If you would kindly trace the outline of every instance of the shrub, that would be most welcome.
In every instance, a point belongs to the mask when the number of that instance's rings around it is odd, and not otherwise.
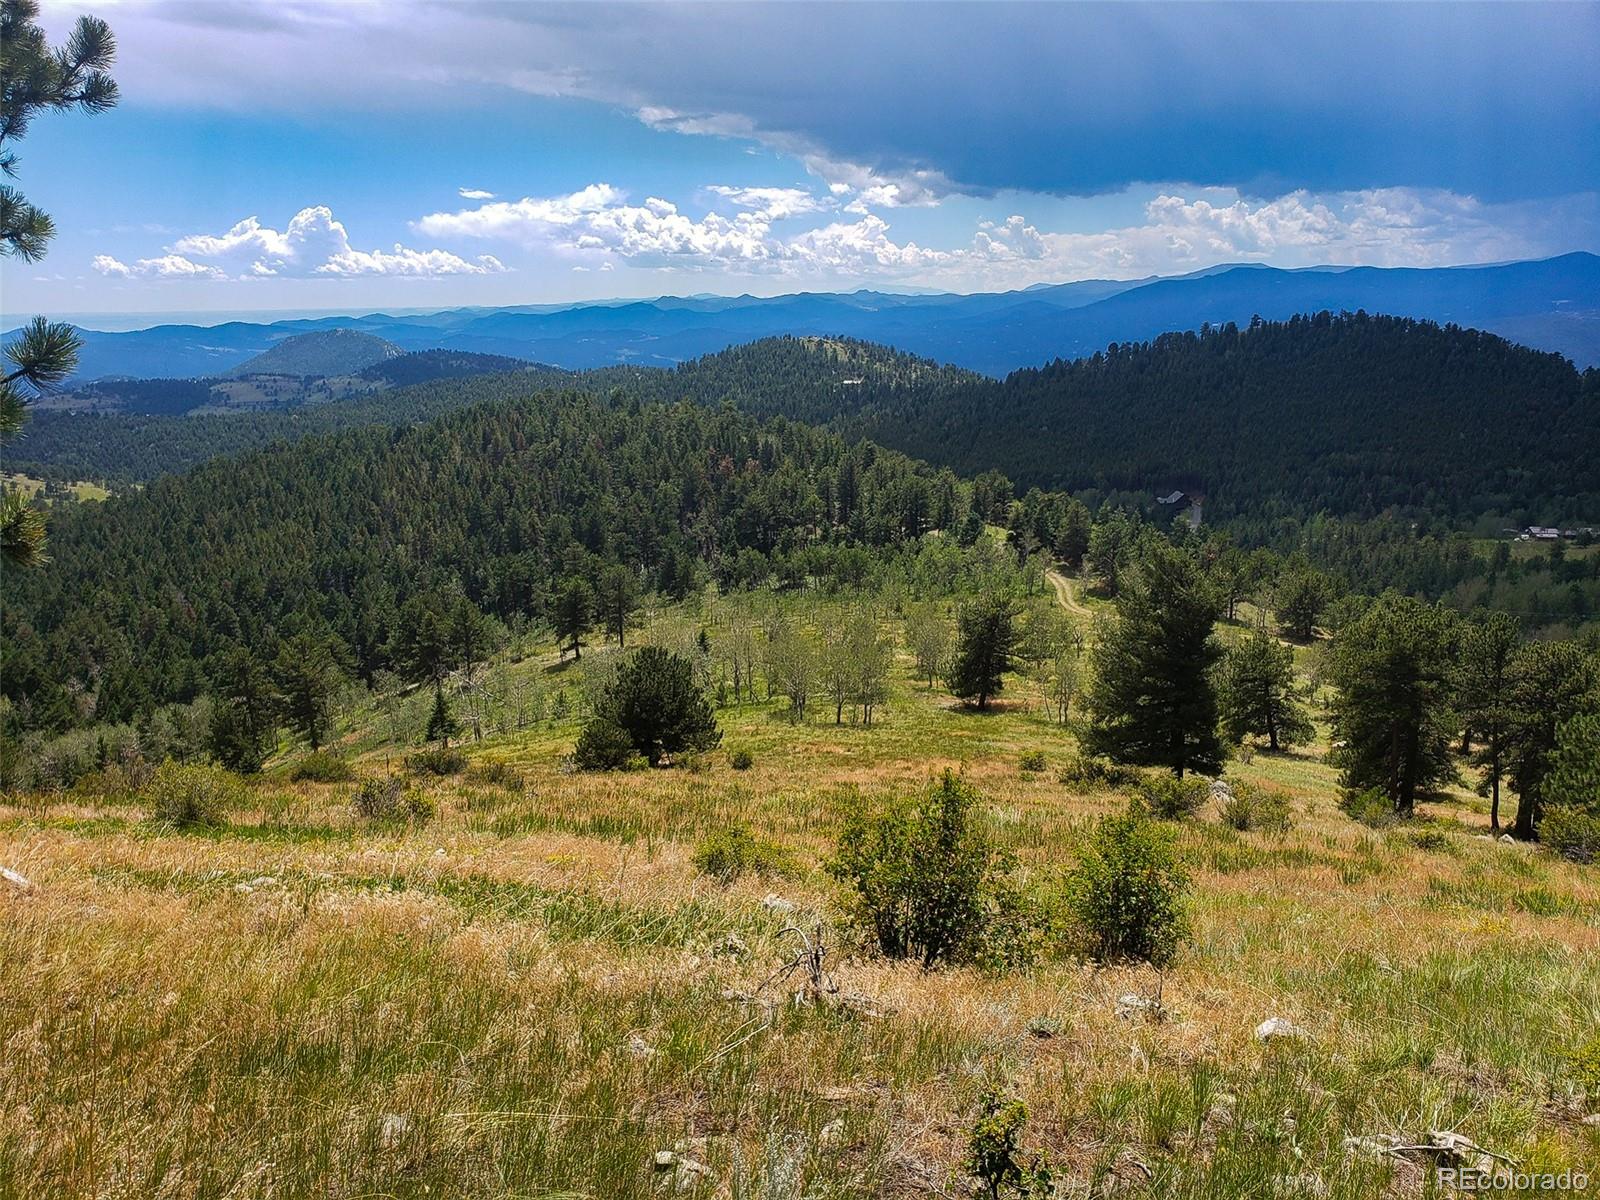
[[[460,750],[446,747],[430,747],[413,752],[406,757],[406,765],[415,773],[442,776],[454,775],[464,771],[466,764],[466,757]]]
[[[1141,776],[1134,786],[1134,792],[1137,799],[1151,815],[1164,820],[1182,820],[1194,814],[1206,803],[1210,794],[1210,784],[1204,777],[1192,776],[1183,779],[1164,773]]]
[[[698,870],[725,883],[731,883],[743,874],[780,875],[789,873],[794,866],[789,851],[775,843],[755,838],[745,825],[736,824],[710,833],[703,838],[695,850],[692,861]]]
[[[1001,1196],[1046,1197],[1055,1194],[1052,1173],[1042,1158],[1036,1158],[1030,1167],[1024,1167],[1017,1159],[1022,1128],[1027,1118],[1027,1108],[1021,1100],[1003,1101],[991,1091],[981,1098],[978,1115],[970,1135],[966,1166],[990,1200],[1000,1200]]]
[[[733,751],[730,756],[730,764],[734,770],[741,771],[750,769],[754,764],[754,757],[752,752],[745,748],[740,748]]]
[[[1581,863],[1600,862],[1600,815],[1572,807],[1560,806],[1548,809],[1543,815],[1538,828],[1541,841],[1554,852],[1570,860]]]
[[[1187,931],[1185,902],[1189,881],[1176,856],[1169,834],[1139,813],[1133,811],[1100,819],[1079,855],[1079,861],[1066,880],[1065,900],[1083,951],[1098,962],[1147,961],[1160,968],[1170,962]]]
[[[598,717],[589,721],[582,729],[575,748],[574,759],[579,768],[585,770],[616,770],[626,768],[635,754],[633,743],[628,734],[616,723],[605,718]]]
[[[1570,1053],[1568,1057],[1576,1080],[1585,1093],[1589,1106],[1600,1111],[1600,1033],[1589,1038],[1587,1042]]]
[[[354,771],[348,760],[324,750],[317,750],[308,754],[292,767],[290,774],[291,780],[330,783],[346,782],[354,778]]]
[[[431,799],[407,785],[399,776],[387,776],[380,778],[368,778],[362,781],[352,802],[352,810],[358,818],[379,822],[414,821],[421,823],[434,816],[435,807]]]
[[[1230,784],[1231,796],[1221,806],[1219,815],[1222,822],[1240,831],[1259,830],[1273,832],[1287,831],[1292,825],[1292,804],[1289,794],[1281,790],[1249,783],[1245,781],[1235,781]]]
[[[1416,849],[1432,852],[1449,851],[1453,845],[1452,839],[1442,830],[1425,828],[1405,831],[1404,836],[1405,842]]]
[[[245,791],[237,777],[219,766],[181,765],[169,760],[155,769],[145,789],[145,795],[151,815],[161,822],[180,827],[216,827],[226,823],[228,811],[241,801]]]
[[[1058,781],[1067,786],[1078,786],[1101,790],[1113,789],[1128,786],[1139,778],[1138,769],[1114,763],[1107,758],[1076,754],[1068,759],[1058,774]]]
[[[998,855],[974,815],[978,793],[947,769],[939,782],[914,804],[899,803],[878,814],[851,813],[841,834],[835,855],[825,868],[852,891],[847,902],[850,920],[871,933],[883,954],[895,959],[916,958],[927,968],[947,960],[969,960],[981,953],[994,911],[994,900],[1009,872],[1010,864]]]
[[[1043,752],[1038,750],[1024,753],[1019,761],[1020,769],[1025,772],[1035,773],[1044,771],[1046,767],[1046,758]]]
[[[1395,823],[1399,818],[1393,801],[1382,788],[1373,787],[1362,790],[1345,789],[1340,796],[1339,806],[1351,818],[1372,828],[1385,828]]]

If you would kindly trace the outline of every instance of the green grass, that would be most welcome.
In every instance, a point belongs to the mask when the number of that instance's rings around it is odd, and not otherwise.
[[[858,953],[838,927],[835,886],[819,868],[846,813],[925,785],[943,765],[959,767],[984,795],[991,830],[1032,882],[1058,878],[1092,817],[1126,803],[1118,793],[1075,794],[1054,779],[1075,741],[1015,679],[996,713],[974,714],[913,679],[904,660],[874,727],[783,721],[779,702],[721,708],[724,742],[703,772],[568,773],[579,716],[470,740],[464,775],[416,780],[439,808],[427,826],[370,828],[350,816],[351,783],[293,782],[286,753],[221,829],[181,831],[151,825],[137,801],[108,808],[69,793],[0,805],[0,860],[36,881],[33,893],[0,892],[0,1087],[0,1196],[649,1197],[673,1191],[653,1157],[680,1144],[715,1174],[697,1195],[844,1197],[966,1193],[960,1165],[978,1096],[990,1087],[1028,1102],[1024,1150],[1051,1155],[1070,1194],[1209,1198],[1418,1194],[1415,1168],[1348,1155],[1345,1137],[1452,1128],[1527,1165],[1600,1169],[1600,1135],[1582,1123],[1577,1053],[1600,1023],[1600,884],[1594,871],[1474,836],[1487,826],[1478,798],[1454,793],[1415,826],[1380,834],[1341,814],[1324,743],[1229,765],[1230,774],[1289,792],[1296,817],[1289,832],[1235,832],[1208,806],[1173,830],[1194,879],[1193,938],[1159,982],[1168,1019],[1146,1024],[1116,1017],[1117,996],[1158,986],[1151,971],[1050,959],[1025,972],[922,971]],[[829,968],[843,992],[870,998],[869,1008],[793,1004],[794,979],[752,997],[799,945],[790,925],[825,927]],[[793,869],[722,882],[695,869],[696,846],[736,824],[786,851]],[[403,760],[382,707],[360,699],[343,713],[338,748],[367,777]],[[508,670],[577,693],[578,671],[533,644]],[[1275,1014],[1305,1028],[1304,1040],[1262,1047],[1251,1031]],[[755,765],[734,772],[727,748],[749,748]],[[1045,754],[1045,772],[1018,770],[1031,752]]]

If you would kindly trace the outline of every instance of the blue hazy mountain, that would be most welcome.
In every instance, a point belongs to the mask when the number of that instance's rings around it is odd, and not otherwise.
[[[1246,265],[1213,268],[1185,276],[1122,281],[1094,280],[986,294],[803,293],[772,298],[699,296],[584,304],[452,309],[431,314],[337,316],[211,326],[165,325],[129,332],[85,332],[79,378],[212,376],[223,374],[291,337],[343,328],[384,339],[403,351],[440,350],[507,356],[576,369],[619,363],[667,366],[755,339],[780,334],[841,335],[868,340],[995,376],[1055,359],[1082,357],[1115,342],[1146,340],[1163,332],[1327,310],[1401,315],[1485,329],[1538,349],[1558,351],[1583,366],[1600,364],[1600,256],[1579,252],[1545,260],[1456,268],[1323,268],[1292,270]]]

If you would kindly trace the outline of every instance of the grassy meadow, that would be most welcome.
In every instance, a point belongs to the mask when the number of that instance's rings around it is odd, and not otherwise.
[[[574,695],[567,714],[467,743],[464,773],[416,780],[438,807],[430,822],[374,827],[351,814],[355,782],[296,782],[283,755],[220,830],[180,831],[150,822],[138,799],[76,791],[0,801],[0,860],[33,886],[0,885],[0,1195],[7,1197],[618,1197],[688,1194],[741,1200],[974,1194],[962,1164],[979,1096],[991,1089],[1027,1102],[1022,1151],[1051,1157],[1059,1195],[1173,1197],[1444,1195],[1416,1161],[1349,1148],[1347,1138],[1453,1129],[1531,1171],[1600,1170],[1600,1139],[1570,1055],[1600,1028],[1600,873],[1487,838],[1486,802],[1461,791],[1409,827],[1371,830],[1342,813],[1325,743],[1229,764],[1229,775],[1288,790],[1295,818],[1289,833],[1236,833],[1209,808],[1174,828],[1193,879],[1191,940],[1167,973],[1056,960],[1008,975],[887,963],[859,951],[838,927],[835,885],[821,868],[844,814],[958,769],[984,794],[995,835],[1040,885],[1068,866],[1090,820],[1127,798],[1063,785],[1056,773],[1075,746],[1026,680],[1012,680],[997,712],[968,712],[898,662],[889,703],[866,729],[818,702],[801,726],[782,719],[782,700],[721,707],[722,747],[674,769],[582,775],[565,766],[579,728],[581,667],[535,645],[503,670],[536,679],[545,698]],[[411,695],[393,712],[364,700],[345,713],[340,742],[361,777],[405,769],[386,731],[424,721],[430,695]],[[694,867],[700,839],[739,822],[786,851],[790,867],[722,884]],[[860,1004],[795,1004],[799,975],[762,986],[819,924],[837,985]],[[1119,996],[1160,996],[1162,1018],[1118,1016]],[[1271,1016],[1292,1020],[1304,1036],[1261,1043],[1253,1031]],[[709,617],[664,612],[658,632]],[[1022,756],[1039,751],[1046,768],[1023,771]]]

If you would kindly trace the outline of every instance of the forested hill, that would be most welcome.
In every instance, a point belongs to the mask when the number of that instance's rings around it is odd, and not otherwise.
[[[1577,372],[1566,360],[1475,331],[1390,317],[1324,315],[1165,335],[1151,342],[1116,346],[1084,360],[1060,361],[997,381],[871,344],[836,338],[776,338],[736,347],[669,370],[618,366],[573,374],[546,367],[453,380],[447,356],[417,372],[429,381],[374,396],[278,413],[149,418],[40,414],[11,455],[19,469],[74,479],[140,480],[289,437],[372,423],[408,424],[486,400],[515,399],[547,386],[741,409],[835,427],[967,474],[996,468],[1022,485],[1066,489],[1090,499],[1183,490],[1204,496],[1206,520],[1300,518],[1319,512],[1356,518],[1391,511],[1465,525],[1489,516],[1499,525],[1600,523],[1600,371]]]
[[[850,378],[866,376],[867,386],[845,386],[833,343],[787,339],[752,344],[684,366],[671,379],[677,390],[700,400],[728,394],[759,411],[816,421],[843,420],[851,431],[967,474],[998,468],[1020,484],[1082,492],[1189,490],[1205,496],[1208,518],[1260,513],[1368,515],[1393,508],[1463,520],[1487,513],[1539,523],[1600,521],[1600,372],[1579,373],[1561,356],[1533,351],[1477,331],[1382,316],[1325,315],[1177,333],[989,381],[878,349],[879,373],[862,368],[874,350],[855,343]]]
[[[872,446],[781,420],[766,424],[732,408],[652,405],[567,392],[462,410],[423,427],[350,430],[215,462],[102,504],[64,508],[51,523],[51,561],[37,570],[5,572],[0,681],[23,728],[58,728],[87,719],[124,720],[155,704],[192,699],[231,649],[269,663],[287,640],[305,634],[365,676],[416,657],[409,640],[445,627],[462,596],[479,612],[502,618],[549,619],[556,589],[578,579],[600,587],[608,565],[667,595],[682,597],[711,571],[728,583],[799,573],[816,578],[861,569],[874,547],[892,546],[966,518],[971,489],[953,476]]]

